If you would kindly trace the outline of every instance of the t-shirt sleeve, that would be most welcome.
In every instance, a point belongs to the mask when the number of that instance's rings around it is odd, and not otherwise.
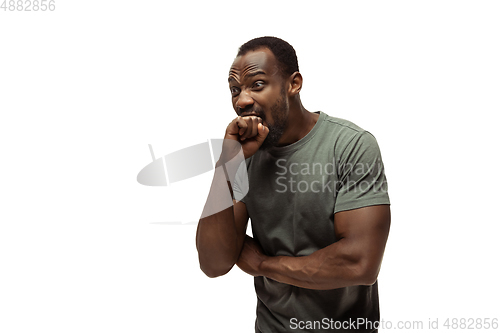
[[[348,144],[340,155],[338,163],[338,178],[339,186],[336,195],[336,200],[334,213],[368,206],[384,204],[390,204],[386,177],[379,147],[375,138],[371,133],[366,131],[357,133]]]
[[[248,192],[249,188],[248,176],[247,171],[247,166],[244,160],[239,166],[238,170],[236,173],[232,186],[234,198],[236,200],[245,203],[245,197]]]

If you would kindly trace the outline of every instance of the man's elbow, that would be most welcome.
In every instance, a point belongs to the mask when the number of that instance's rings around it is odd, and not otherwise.
[[[208,254],[203,252],[199,252],[198,256],[200,268],[207,276],[211,278],[215,278],[227,274],[232,268],[235,265],[237,258],[235,255],[229,255],[228,253],[224,253],[218,256],[212,253]]]
[[[375,284],[376,280],[377,282],[378,274],[366,274],[362,279],[362,285],[370,286],[371,285]]]
[[[365,285],[369,286],[374,284],[377,280],[379,271],[379,267],[373,267],[375,266],[368,264],[366,264],[361,266],[359,270],[359,284],[361,285]]]
[[[200,264],[200,268],[203,272],[204,274],[210,278],[214,278],[222,276],[226,274],[232,269],[233,265],[232,264],[229,268],[219,267],[206,267],[208,266]]]
[[[213,251],[203,250],[197,239],[198,261],[199,259],[200,268],[208,277],[213,278],[221,276],[227,274],[232,268],[236,262],[238,258],[238,256],[235,251],[223,251],[219,250]]]

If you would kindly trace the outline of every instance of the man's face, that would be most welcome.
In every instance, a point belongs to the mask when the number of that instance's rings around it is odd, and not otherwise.
[[[268,48],[262,48],[254,51],[250,51],[244,55],[236,58],[231,67],[228,80],[232,98],[233,107],[239,116],[246,116],[253,115],[261,118],[270,131],[260,149],[267,149],[277,145],[286,128],[289,108],[285,88],[285,81],[279,72],[277,62],[273,53]]]

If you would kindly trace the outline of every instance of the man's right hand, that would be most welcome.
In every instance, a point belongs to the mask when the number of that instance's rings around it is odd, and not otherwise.
[[[261,117],[249,116],[244,117],[238,116],[228,125],[224,139],[229,139],[234,140],[240,143],[242,147],[245,159],[255,154],[266,138],[269,132],[269,128],[263,125]],[[223,154],[224,152],[224,145],[223,147]]]

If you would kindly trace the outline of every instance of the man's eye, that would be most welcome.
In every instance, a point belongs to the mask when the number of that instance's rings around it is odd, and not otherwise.
[[[230,90],[231,94],[234,95],[239,93],[240,91],[241,90],[237,87],[231,87]]]
[[[262,81],[256,81],[253,85],[254,88],[262,88],[264,86],[264,82]]]

